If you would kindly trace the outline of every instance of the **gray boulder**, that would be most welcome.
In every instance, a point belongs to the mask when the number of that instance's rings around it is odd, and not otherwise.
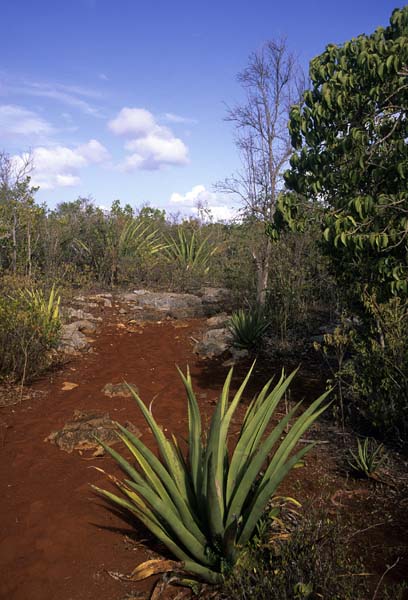
[[[191,294],[187,294],[152,292],[145,290],[138,290],[134,292],[121,295],[122,302],[126,302],[129,307],[129,314],[132,314],[132,309],[134,312],[133,318],[138,319],[144,319],[161,320],[167,317],[178,319],[187,318],[196,318],[205,316],[205,312],[200,298]]]
[[[78,352],[88,350],[90,346],[90,344],[85,334],[89,334],[95,332],[96,328],[95,324],[87,320],[81,320],[63,326],[60,344],[58,349],[67,354],[75,354]]]
[[[233,336],[227,328],[221,328],[217,329],[212,329],[204,333],[202,340],[197,343],[194,347],[194,352],[205,358],[211,358],[220,356],[229,349],[232,343]]]

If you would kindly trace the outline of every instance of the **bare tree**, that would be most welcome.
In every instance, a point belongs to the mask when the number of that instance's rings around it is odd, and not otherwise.
[[[245,102],[228,109],[226,120],[233,122],[236,128],[236,145],[240,154],[242,166],[237,173],[216,185],[219,191],[237,196],[241,199],[244,213],[266,223],[273,221],[277,204],[278,196],[283,187],[283,171],[292,150],[287,126],[291,104],[299,102],[304,86],[304,76],[293,54],[288,51],[285,39],[266,43],[260,51],[250,55],[248,66],[238,75],[238,79],[246,94]],[[256,265],[257,275],[257,300],[262,307],[265,303],[270,268],[271,240],[266,234],[261,243],[252,249],[252,255]]]

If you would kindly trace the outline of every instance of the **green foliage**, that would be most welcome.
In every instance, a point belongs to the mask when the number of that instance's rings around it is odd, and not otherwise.
[[[385,301],[391,294],[408,294],[408,216],[408,195],[407,188],[408,166],[408,37],[408,5],[393,12],[388,27],[377,29],[372,35],[361,35],[339,46],[330,44],[323,53],[310,62],[311,88],[304,93],[303,103],[292,108],[289,127],[295,152],[291,159],[291,169],[286,175],[286,182],[291,189],[327,207],[323,226],[324,234],[323,245],[330,256],[338,280],[343,284],[350,297],[358,300],[364,288],[376,292],[380,300]]]
[[[105,279],[110,279],[111,287],[118,283],[120,271],[124,269],[124,263],[136,261],[143,253],[153,255],[165,248],[165,244],[158,239],[157,230],[151,228],[151,223],[147,223],[142,219],[136,220],[131,216],[123,215],[123,213],[118,213],[118,205],[115,213],[114,211],[106,221],[103,232],[104,250],[103,254],[93,256],[95,264],[99,264],[99,270]],[[74,241],[80,248],[89,254],[92,254],[92,248],[80,239]]]
[[[22,383],[34,377],[48,366],[50,359],[49,352],[58,345],[60,329],[59,310],[60,298],[53,287],[48,297],[45,299],[43,292],[39,290],[24,289],[15,292],[11,295],[0,297],[0,376],[7,377]]]
[[[366,295],[364,303],[367,315],[367,323],[362,322],[351,334],[351,356],[343,368],[342,377],[348,384],[347,394],[352,403],[352,407],[380,433],[390,441],[407,445],[408,441],[408,338],[406,334],[408,327],[408,302],[395,297],[386,303],[380,304],[373,297]]]
[[[286,534],[273,535],[272,531],[268,531],[268,537],[252,547],[249,551],[243,554],[230,577],[225,581],[223,598],[242,600],[298,600],[323,598],[333,600],[353,600],[367,597],[367,590],[363,578],[355,575],[361,570],[360,565],[353,563],[348,556],[345,533],[338,523],[312,509],[308,509],[293,530]]]
[[[246,310],[240,309],[233,313],[229,321],[228,326],[234,338],[234,345],[240,348],[252,349],[259,344],[270,325],[270,321],[266,317],[264,309],[258,306]]]
[[[171,552],[181,562],[180,569],[202,580],[212,583],[221,583],[224,574],[235,564],[243,548],[251,539],[270,499],[283,479],[313,447],[312,442],[293,454],[296,444],[315,420],[325,409],[324,403],[327,393],[318,398],[293,421],[300,407],[299,402],[271,431],[268,426],[280,400],[294,377],[295,371],[287,379],[283,375],[271,391],[271,379],[248,406],[233,453],[229,458],[227,444],[230,425],[251,374],[252,368],[231,401],[229,397],[232,369],[226,379],[208,431],[203,437],[202,422],[189,371],[184,375],[180,373],[188,397],[188,456],[186,460],[176,439],[168,439],[136,392],[132,390],[133,396],[154,436],[159,449],[161,460],[139,439],[119,424],[119,436],[139,466],[138,470],[117,452],[102,443],[104,448],[118,463],[129,479],[123,481],[110,477],[122,493],[122,497],[99,488],[94,489],[115,504],[136,516]]]
[[[273,330],[279,335],[282,342],[286,342],[290,339],[306,337],[320,325],[321,320],[330,321],[336,305],[336,292],[333,279],[329,273],[327,258],[323,256],[317,244],[318,236],[315,225],[309,222],[302,233],[289,231],[281,233],[278,239],[273,243],[271,253],[271,263],[273,267],[269,281],[268,288],[267,308],[273,325]]]
[[[386,455],[384,452],[383,444],[379,444],[369,438],[365,438],[362,444],[358,438],[357,440],[357,453],[350,449],[349,451],[350,455],[350,459],[348,459],[348,463],[351,469],[355,474],[369,478],[374,475],[386,459]]]

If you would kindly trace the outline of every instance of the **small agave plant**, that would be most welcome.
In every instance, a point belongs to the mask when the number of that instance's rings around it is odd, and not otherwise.
[[[272,390],[270,379],[248,406],[235,447],[230,455],[227,446],[230,424],[253,369],[253,365],[233,398],[229,400],[232,368],[226,379],[208,431],[204,435],[199,408],[193,389],[189,369],[185,375],[179,370],[187,395],[188,407],[188,457],[184,456],[175,437],[168,439],[136,392],[131,388],[133,396],[155,437],[160,453],[160,459],[139,439],[118,423],[119,436],[135,460],[136,467],[113,449],[100,442],[105,449],[120,466],[127,476],[124,482],[108,474],[108,478],[120,489],[121,495],[93,486],[98,493],[135,516],[168,548],[177,561],[148,561],[136,569],[132,575],[138,579],[166,570],[192,575],[195,579],[210,583],[222,583],[224,573],[233,567],[243,549],[253,536],[270,500],[274,496],[278,486],[293,467],[297,466],[314,445],[310,443],[297,452],[293,452],[298,441],[326,407],[324,403],[328,393],[323,394],[294,419],[301,406],[298,402],[272,430],[268,427],[275,410],[297,371],[287,377],[283,374]],[[272,508],[272,516],[277,516],[279,508]]]
[[[249,310],[240,309],[233,313],[229,321],[228,326],[233,336],[235,346],[239,348],[252,349],[258,344],[271,324],[269,320],[266,317],[263,309],[258,307],[254,307]]]
[[[387,458],[383,444],[378,444],[374,441],[366,437],[362,444],[357,437],[357,451],[356,453],[349,449],[350,459],[347,461],[354,474],[361,477],[373,478],[378,470]]]

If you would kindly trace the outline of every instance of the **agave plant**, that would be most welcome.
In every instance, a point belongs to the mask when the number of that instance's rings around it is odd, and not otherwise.
[[[384,448],[383,444],[378,444],[366,437],[362,444],[358,438],[357,441],[357,453],[353,452],[350,448],[349,452],[352,458],[348,460],[348,463],[354,473],[360,476],[371,478],[373,476],[386,459],[386,455],[384,452]]]
[[[46,299],[42,290],[30,289],[25,288],[25,289],[19,291],[19,297],[26,305],[28,309],[35,310],[42,317],[44,324],[59,327],[59,316],[60,298],[54,284],[50,291],[48,299]]]
[[[203,270],[206,274],[209,269],[208,263],[213,255],[217,252],[218,248],[209,242],[209,237],[204,238],[200,243],[194,231],[189,238],[185,232],[180,226],[177,231],[177,238],[166,238],[167,246],[165,249],[166,254],[169,260],[178,262],[186,271]]]
[[[160,459],[139,439],[118,423],[119,436],[137,463],[137,468],[115,450],[100,442],[107,452],[115,459],[127,476],[124,481],[108,476],[120,490],[121,496],[94,486],[96,491],[123,509],[131,512],[163,543],[178,560],[177,570],[209,583],[220,583],[223,579],[223,574],[233,566],[245,545],[251,540],[270,500],[281,482],[293,467],[297,466],[314,444],[310,443],[294,454],[293,451],[298,441],[315,420],[327,408],[323,404],[328,392],[322,395],[293,420],[300,407],[298,402],[272,430],[267,429],[275,410],[296,372],[285,378],[284,373],[271,391],[271,379],[248,406],[234,450],[230,456],[227,448],[230,423],[252,372],[253,365],[233,398],[229,401],[232,369],[227,376],[208,431],[203,435],[202,422],[189,371],[185,375],[179,370],[187,394],[188,406],[188,458],[184,457],[176,438],[168,439],[134,389],[130,388],[134,398],[154,435],[160,452]],[[155,569],[149,560],[136,570],[140,579],[144,570],[150,576]],[[280,509],[276,507],[271,510],[276,517]],[[170,563],[173,571],[176,563]]]
[[[234,338],[234,343],[237,347],[249,349],[255,347],[262,337],[267,329],[270,325],[270,321],[266,317],[263,309],[256,307],[247,311],[240,309],[232,314],[228,326]]]

